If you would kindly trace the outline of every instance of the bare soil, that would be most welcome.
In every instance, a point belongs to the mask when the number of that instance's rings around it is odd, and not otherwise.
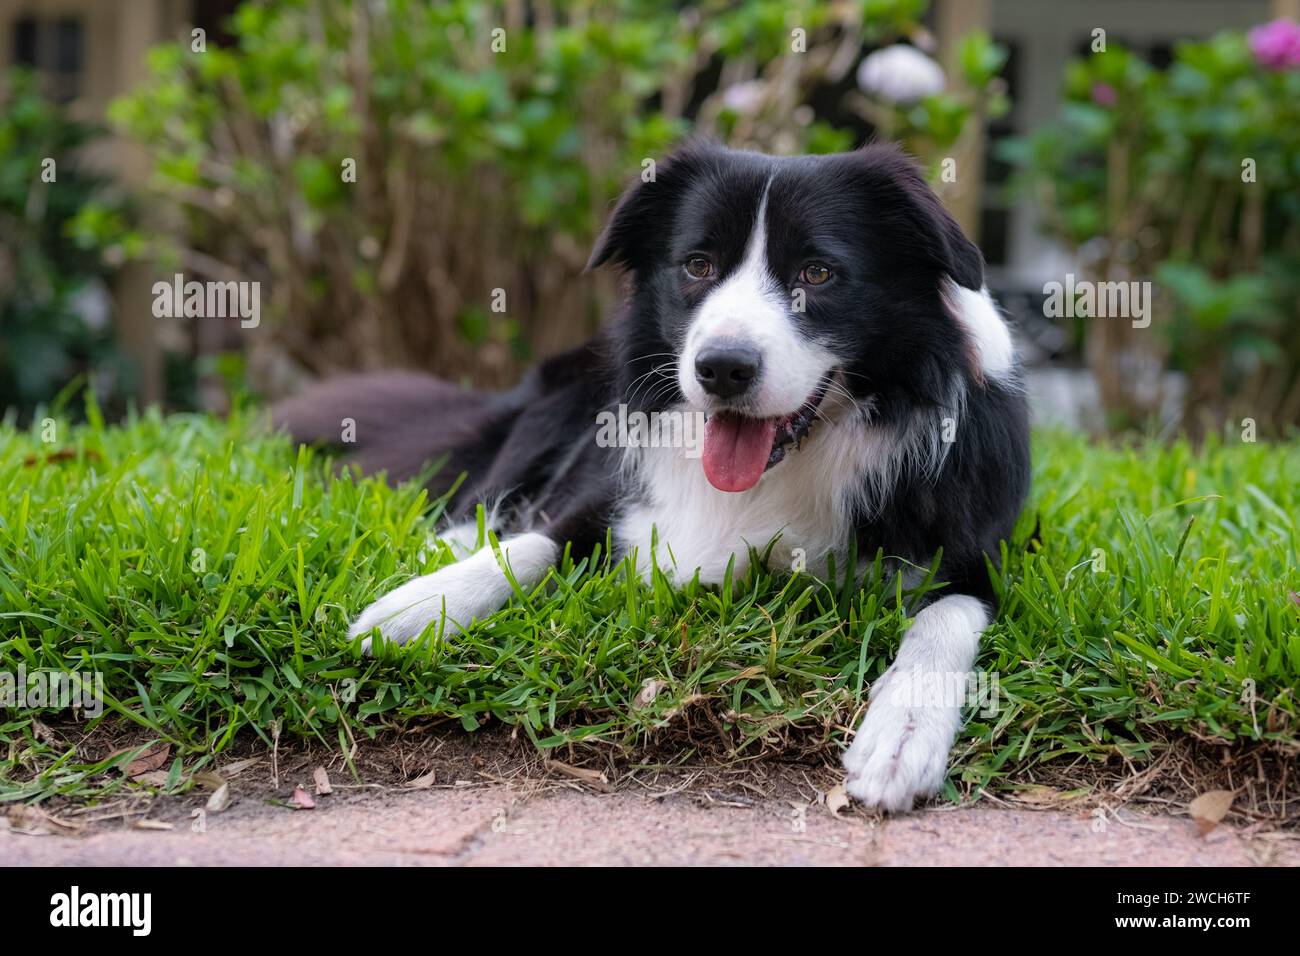
[[[603,771],[599,761],[545,761],[501,739],[488,748],[480,737],[471,748],[463,738],[419,734],[358,752],[369,755],[356,774],[327,752],[250,751],[251,756],[228,758],[193,791],[165,797],[132,783],[118,796],[93,806],[49,802],[39,808],[16,806],[0,819],[0,863],[12,865],[848,865],[1130,865],[1209,866],[1300,865],[1300,836],[1236,811],[1205,835],[1177,801],[1116,801],[1104,793],[1079,795],[1041,785],[1008,798],[987,795],[973,806],[933,805],[906,816],[884,818],[839,803],[833,767],[762,762],[719,768],[637,767]],[[221,810],[212,795],[224,779],[230,804]]]

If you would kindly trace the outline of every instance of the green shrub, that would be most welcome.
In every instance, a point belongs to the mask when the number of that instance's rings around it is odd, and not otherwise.
[[[112,109],[113,120],[150,151],[161,196],[183,213],[172,260],[197,271],[215,263],[271,286],[269,334],[248,335],[255,369],[262,349],[284,352],[311,371],[404,364],[488,384],[511,381],[523,360],[573,344],[592,330],[615,292],[610,277],[580,278],[593,236],[620,190],[689,130],[774,151],[834,150],[853,147],[854,133],[802,107],[817,89],[845,89],[865,45],[885,42],[916,31],[925,0],[879,0],[833,5],[805,0],[555,3],[524,24],[514,4],[396,0],[380,5],[340,0],[290,0],[272,5],[245,4],[232,19],[236,47],[195,52],[188,43],[156,48],[150,58],[150,80]],[[916,150],[947,149],[979,107],[971,96],[942,93],[908,108],[899,131]],[[977,38],[964,59],[968,79],[986,73],[993,45]],[[726,93],[742,88],[752,92],[740,106]]]
[[[105,183],[78,167],[78,152],[101,133],[72,119],[42,95],[36,79],[24,71],[13,71],[0,81],[0,414],[13,407],[25,413],[39,403],[50,402],[70,380],[99,371],[101,388],[111,390],[110,379],[122,387],[126,371],[113,345],[107,284],[112,270],[103,256],[109,242],[128,236],[123,210],[109,199]]]
[[[1092,278],[1107,280],[1153,279],[1157,285],[1156,320],[1150,329],[1130,329],[1109,319],[1088,322],[1089,357],[1109,409],[1127,421],[1139,420],[1152,410],[1140,395],[1144,384],[1132,372],[1134,354],[1189,376],[1188,408],[1203,416],[1205,427],[1217,428],[1229,414],[1257,417],[1261,427],[1276,430],[1300,420],[1300,127],[1300,67],[1261,63],[1244,33],[1223,33],[1207,41],[1180,44],[1167,71],[1155,70],[1130,51],[1115,46],[1069,64],[1065,77],[1065,103],[1058,118],[1007,150],[1025,166],[1024,184],[1037,196],[1049,233],[1079,255]]]

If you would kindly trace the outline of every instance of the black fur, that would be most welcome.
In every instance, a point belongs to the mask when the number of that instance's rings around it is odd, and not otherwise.
[[[652,388],[633,386],[676,349],[707,284],[682,282],[682,262],[694,250],[711,249],[722,277],[742,259],[760,196],[774,170],[768,201],[768,263],[775,274],[792,288],[802,263],[813,257],[832,266],[834,282],[809,294],[799,329],[837,353],[845,373],[844,384],[880,424],[903,431],[921,409],[943,409],[957,388],[966,394],[956,442],[936,475],[905,471],[882,508],[857,520],[858,554],[887,554],[923,564],[942,549],[941,577],[949,591],[992,600],[985,556],[996,562],[1000,541],[1009,537],[1029,489],[1028,409],[1016,387],[983,378],[971,344],[940,298],[944,278],[973,290],[983,286],[983,260],[902,152],[881,145],[834,156],[775,158],[693,143],[659,165],[655,181],[637,184],[621,199],[594,248],[589,267],[618,263],[630,274],[630,297],[621,312],[593,342],[540,364],[517,388],[502,394],[469,393],[418,375],[352,378],[324,385],[274,409],[274,418],[300,440],[334,439],[344,417],[357,419],[357,445],[350,460],[399,480],[414,474],[425,459],[450,456],[433,489],[441,492],[463,469],[469,476],[454,500],[454,512],[468,516],[479,502],[502,506],[514,530],[543,530],[581,555],[605,539],[619,505],[618,449],[601,449],[595,441],[597,413],[622,402],[642,411],[662,410],[683,400],[674,383],[662,379]]]

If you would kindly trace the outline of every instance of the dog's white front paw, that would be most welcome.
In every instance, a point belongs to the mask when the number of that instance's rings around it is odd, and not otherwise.
[[[464,582],[457,579],[464,576],[455,573],[459,567],[459,562],[430,574],[415,578],[383,596],[365,608],[349,628],[348,637],[352,639],[359,635],[367,635],[362,642],[362,651],[369,654],[372,642],[371,631],[377,627],[385,639],[399,645],[405,644],[419,636],[433,621],[443,620],[443,636],[458,633],[473,617],[474,608],[468,606],[462,589]]]
[[[912,672],[896,673],[893,667],[873,686],[869,708],[843,761],[848,774],[845,785],[848,793],[865,805],[893,812],[907,812],[917,799],[935,794],[943,784],[952,743],[961,723],[960,704],[936,698],[925,675]]]
[[[492,548],[483,548],[469,557],[431,573],[411,580],[369,605],[349,628],[349,639],[365,634],[361,649],[368,654],[371,648],[370,632],[377,626],[385,639],[400,645],[415,639],[433,622],[442,621],[443,637],[458,633],[475,619],[484,617],[501,608],[509,600],[512,590]],[[540,533],[528,533],[505,540],[500,547],[521,587],[532,587],[540,581],[556,556],[557,548],[553,541]]]

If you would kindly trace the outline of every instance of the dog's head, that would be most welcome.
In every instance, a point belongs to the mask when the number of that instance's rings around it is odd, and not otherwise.
[[[982,256],[940,204],[911,161],[894,147],[872,146],[847,154],[781,158],[696,144],[681,149],[622,197],[593,252],[590,267],[614,261],[629,269],[633,284],[629,315],[619,337],[626,401],[646,411],[684,405],[709,415],[703,457],[707,478],[721,490],[746,491],[807,437],[829,391],[858,414],[888,415],[890,406],[941,403],[950,397],[954,376],[981,377],[992,365],[1010,365],[1010,341],[984,328],[990,316],[963,316],[984,297]]]

